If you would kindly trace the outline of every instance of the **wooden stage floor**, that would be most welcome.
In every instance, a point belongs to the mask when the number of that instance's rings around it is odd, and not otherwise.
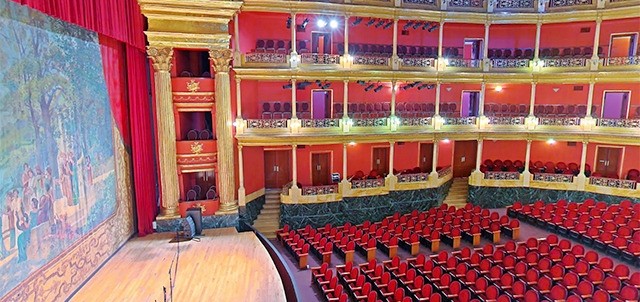
[[[227,229],[205,230],[200,242],[192,241],[179,243],[180,251],[176,274],[174,280],[173,301],[264,301],[273,302],[286,300],[283,286],[276,269],[267,251],[252,232],[237,233],[232,227]],[[129,240],[69,301],[165,301],[163,295],[163,286],[167,288],[167,301],[171,301],[169,297],[169,271],[172,261],[176,257],[177,243],[168,243],[175,234],[165,233],[157,233],[145,237]]]

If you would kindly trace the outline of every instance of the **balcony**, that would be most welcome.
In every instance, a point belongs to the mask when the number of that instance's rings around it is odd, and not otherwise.
[[[632,190],[637,190],[637,181],[632,180],[616,179],[612,178],[596,177],[589,177],[589,183],[590,185],[603,187],[623,189]]]
[[[456,70],[460,69],[469,70],[477,70],[479,71],[482,67],[482,60],[480,59],[471,59],[451,58],[447,58],[443,61],[445,62],[446,69]]]
[[[417,57],[405,57],[400,60],[400,68],[408,70],[431,70],[435,71],[437,67],[437,61],[435,58]]]
[[[589,63],[591,60],[587,58],[582,58],[570,57],[568,58],[546,58],[541,60],[544,69],[561,68],[567,69],[571,68],[572,69],[585,69],[585,70],[589,68]]]
[[[640,119],[606,119],[600,118],[596,120],[596,126],[599,127],[607,128],[628,129],[632,129],[636,130],[640,129]]]
[[[605,70],[614,69],[636,69],[640,67],[640,56],[629,56],[627,57],[611,57],[601,60],[601,66],[599,66]]]
[[[242,56],[242,66],[255,67],[280,67],[289,68],[289,55],[281,53],[255,52],[251,53],[247,53]]]
[[[302,66],[326,67],[330,68],[334,68],[340,66],[340,56],[336,54],[326,54],[308,53],[304,53],[300,55],[300,62]]]
[[[530,66],[531,59],[497,59],[493,58],[495,59],[490,59],[490,67],[492,71],[507,71],[511,72],[515,71],[530,72]]]
[[[352,69],[391,69],[391,60],[388,56],[366,55],[350,55],[349,63]]]
[[[592,9],[596,9],[596,3],[592,0],[549,0],[545,12],[565,11],[581,9],[580,10]]]

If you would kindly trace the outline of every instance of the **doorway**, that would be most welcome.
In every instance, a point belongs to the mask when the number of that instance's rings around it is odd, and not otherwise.
[[[479,112],[480,91],[463,91],[462,94],[461,105],[460,116],[463,117],[478,116]]]
[[[387,175],[389,172],[389,147],[373,147],[372,152],[372,170],[377,171],[379,175]]]
[[[420,145],[419,166],[422,172],[425,173],[429,173],[432,171],[433,167],[433,143],[421,143]]]
[[[628,115],[629,103],[629,91],[604,91],[602,113],[601,117],[607,119],[626,119]]]
[[[313,119],[324,119],[332,117],[332,101],[333,97],[332,90],[317,90],[313,89],[311,93],[311,115]]]
[[[290,176],[291,170],[290,166],[291,150],[286,149],[282,150],[265,150],[264,153],[265,188],[276,188],[280,189],[287,184],[291,180]]]
[[[612,34],[611,36],[609,52],[609,57],[624,57],[635,56],[636,51],[637,33],[631,34]]]
[[[621,162],[624,150],[624,147],[612,147],[596,146],[596,155],[595,172],[600,174],[604,177],[614,178],[618,178],[620,170]]]
[[[312,35],[312,53],[323,54],[330,54],[331,52],[331,35],[330,33],[322,32],[313,32]]]
[[[453,177],[466,177],[470,176],[471,172],[475,167],[477,151],[477,143],[476,139],[471,141],[455,141],[454,147],[453,172]]]
[[[468,38],[464,40],[463,53],[463,59],[470,60],[478,60],[482,59],[483,53],[483,39],[475,38]]]
[[[311,167],[312,171],[312,186],[320,186],[329,185],[331,182],[330,178],[331,170],[331,152],[322,152],[320,153],[312,153]]]

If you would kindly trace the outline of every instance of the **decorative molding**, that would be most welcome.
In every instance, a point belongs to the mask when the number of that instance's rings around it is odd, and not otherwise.
[[[428,181],[429,173],[415,173],[413,174],[403,174],[397,175],[398,181],[398,183],[422,182],[427,181]]]
[[[340,127],[340,119],[301,119],[301,127],[304,128],[336,128]]]
[[[534,181],[553,182],[568,183],[572,183],[573,181],[574,176],[571,174],[564,174],[544,173],[536,173],[532,176]]]
[[[493,171],[486,171],[488,172],[484,172],[484,179],[491,180],[519,180],[521,174],[518,172],[513,172]]]
[[[233,52],[229,49],[210,49],[209,52],[211,64],[214,69],[216,73],[229,73],[230,64],[229,64],[233,57]]]
[[[351,188],[354,189],[372,188],[383,187],[385,186],[385,180],[381,178],[377,179],[371,179],[355,180],[351,180]]]
[[[288,62],[286,54],[278,53],[257,52],[253,53],[246,53],[244,56],[244,63],[250,63],[271,64],[285,64]]]
[[[630,189],[635,190],[637,186],[637,182],[632,180],[616,179],[612,178],[596,177],[589,177],[589,184],[599,186],[610,187],[624,189]]]
[[[266,129],[283,128],[287,128],[288,120],[286,119],[250,119],[246,120],[247,124],[247,128],[260,129]]]
[[[338,185],[326,185],[324,186],[313,186],[303,187],[302,190],[302,195],[323,195],[334,194],[338,193]]]
[[[340,64],[340,55],[326,54],[308,53],[304,53],[300,55],[302,64],[308,64],[331,65],[335,65]]]
[[[170,72],[172,65],[173,53],[173,49],[169,47],[163,47],[147,46],[147,53],[152,62],[153,69],[157,72]]]
[[[599,118],[601,119],[597,119],[597,124],[595,124],[599,127],[605,127],[626,128],[633,128],[637,129],[640,128],[640,119],[605,119]]]

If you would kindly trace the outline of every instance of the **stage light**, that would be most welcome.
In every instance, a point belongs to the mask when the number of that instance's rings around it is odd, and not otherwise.
[[[302,23],[301,26],[304,30],[309,22],[309,19],[307,18],[305,18]]]
[[[428,26],[429,28],[429,23],[425,22],[422,28],[422,30],[427,30]]]
[[[430,90],[435,88],[435,85],[433,84],[427,84],[427,89],[429,89]]]
[[[503,87],[501,86],[496,86],[494,90],[497,92],[501,92],[503,89]]]
[[[436,29],[438,28],[439,24],[435,22],[433,22],[431,26],[428,30],[428,32],[432,32]]]
[[[407,90],[413,87],[410,87],[412,86],[406,85],[401,88],[403,90]]]
[[[413,25],[413,29],[416,29],[421,26],[422,22],[417,22]]]
[[[334,19],[332,19],[331,21],[330,19],[329,25],[332,29],[336,29],[338,26],[338,21]]]
[[[364,85],[365,83],[365,81],[361,80],[357,80],[356,83],[360,85]]]
[[[418,87],[418,90],[422,90],[423,89],[428,88],[429,85],[428,84],[424,84]]]
[[[284,89],[290,89],[292,88],[292,84],[290,83],[286,84],[281,87]]]
[[[353,26],[357,26],[358,25],[362,22],[363,18],[359,17],[356,17],[353,23],[352,24]]]
[[[387,29],[391,27],[392,24],[393,26],[393,22],[388,22],[383,28],[383,29]]]
[[[321,80],[315,80],[315,83],[319,86],[321,86],[322,83]]]
[[[321,28],[324,28],[327,24],[327,22],[323,19],[318,19],[316,25]]]
[[[379,20],[377,24],[376,23],[375,27],[378,28],[385,24],[385,20]]]
[[[367,28],[368,27],[372,25],[376,22],[376,19],[370,18],[368,22],[366,24]]]
[[[350,142],[349,143],[350,146],[355,146],[356,144],[356,142],[352,141]]]
[[[413,25],[414,23],[415,22],[411,20],[407,22],[405,26],[405,29],[407,29]]]
[[[375,91],[376,93],[380,91],[381,89],[382,91],[383,85],[380,85],[374,89],[374,93]]]
[[[367,92],[374,88],[375,85],[373,84],[368,85],[367,88],[366,86],[364,90]]]
[[[290,18],[289,16],[286,22],[286,27],[287,29],[291,28],[292,20],[291,16]]]
[[[547,144],[552,145],[553,145],[557,142],[552,138],[551,138],[547,140]]]
[[[446,144],[450,143],[450,140],[447,138],[443,139],[442,142]]]

